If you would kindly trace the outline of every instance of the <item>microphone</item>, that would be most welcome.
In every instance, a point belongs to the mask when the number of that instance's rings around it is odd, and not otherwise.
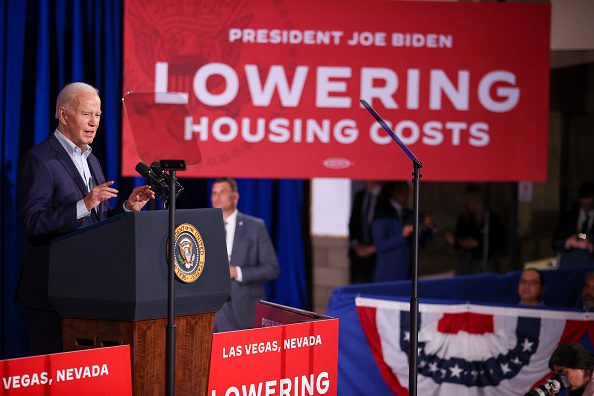
[[[170,184],[171,179],[169,174],[163,169],[162,169],[160,164],[157,160],[151,164],[150,168],[154,174],[158,176],[160,178],[165,181],[168,187]],[[176,196],[180,196],[179,195],[184,189],[184,188],[178,180],[177,177],[175,181],[176,189]]]
[[[168,182],[162,177],[156,174],[149,166],[142,162],[140,162],[136,165],[135,169],[140,175],[148,179],[149,179],[151,186],[153,186],[157,189],[164,190],[168,190],[169,186]]]

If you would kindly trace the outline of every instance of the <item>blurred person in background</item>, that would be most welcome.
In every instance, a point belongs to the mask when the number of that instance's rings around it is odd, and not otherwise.
[[[381,183],[377,181],[367,181],[365,188],[360,190],[354,195],[349,222],[349,248],[350,270],[350,283],[368,283],[372,281],[375,267],[376,257],[376,249],[373,243],[372,230],[372,225],[377,204],[378,197],[381,190]]]
[[[457,274],[470,274],[479,272],[489,264],[484,262],[485,234],[488,234],[488,259],[492,260],[503,246],[503,227],[499,216],[485,208],[483,188],[476,184],[468,184],[464,196],[465,204],[463,212],[459,215],[454,233],[450,232],[445,233],[446,243],[457,251],[458,259]]]
[[[221,209],[224,223],[231,284],[231,292],[229,298],[215,315],[215,332],[230,331],[252,328],[254,323],[256,304],[266,296],[264,282],[276,279],[280,270],[275,250],[263,220],[238,211],[237,206],[239,199],[239,194],[236,181],[228,177],[222,177],[214,180],[211,192],[212,207]]]
[[[542,299],[544,292],[544,277],[541,271],[533,268],[529,268],[522,271],[518,285],[519,304],[526,306],[536,306],[543,305]]]
[[[594,265],[593,231],[594,213],[594,183],[590,182],[585,182],[580,185],[578,192],[578,204],[572,209],[561,214],[555,234],[552,243],[553,248],[560,254],[560,266],[566,267],[570,266],[589,265]]]
[[[412,259],[411,255],[413,239],[413,211],[408,208],[409,186],[407,182],[391,182],[386,184],[382,190],[373,224],[373,236],[377,257],[373,281],[378,282],[410,279]],[[437,230],[430,216],[419,216],[419,245],[424,246],[430,242]]]

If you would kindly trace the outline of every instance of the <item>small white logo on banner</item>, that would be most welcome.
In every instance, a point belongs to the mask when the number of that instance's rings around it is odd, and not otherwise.
[[[351,166],[352,165],[351,161],[345,158],[341,158],[336,157],[332,158],[328,158],[323,161],[323,165],[327,168],[332,169],[345,169]]]

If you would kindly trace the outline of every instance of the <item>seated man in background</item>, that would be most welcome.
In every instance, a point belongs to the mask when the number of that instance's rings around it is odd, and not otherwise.
[[[518,285],[518,293],[520,300],[518,304],[528,306],[534,306],[543,305],[542,299],[544,291],[544,275],[538,270],[533,268],[529,268],[522,271]]]
[[[582,293],[583,309],[586,311],[594,311],[594,272],[589,272],[586,276],[583,284]]]

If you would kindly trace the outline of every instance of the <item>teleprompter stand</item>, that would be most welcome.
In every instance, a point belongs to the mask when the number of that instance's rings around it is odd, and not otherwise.
[[[165,171],[169,171],[169,179],[170,183],[169,188],[169,237],[168,256],[169,260],[168,275],[168,291],[166,343],[166,396],[175,396],[175,341],[176,333],[174,309],[175,293],[175,274],[174,270],[175,266],[175,230],[176,224],[175,220],[176,198],[176,171],[186,169],[185,161],[181,160],[160,160],[160,166]]]
[[[417,377],[418,369],[417,365],[418,357],[418,316],[419,310],[418,287],[418,266],[419,232],[419,206],[420,168],[423,166],[421,162],[399,138],[379,115],[365,100],[361,99],[361,103],[392,138],[413,164],[413,193],[414,197],[413,210],[413,250],[412,275],[412,290],[410,302],[410,333],[409,356],[409,396],[417,396]]]
[[[165,347],[165,355],[158,357],[159,363],[165,365],[165,392],[161,389],[157,394],[196,394],[194,390],[181,389],[189,379],[181,383],[174,378],[186,370],[179,356],[190,353],[180,345],[180,340],[188,336],[180,324],[179,317],[184,315],[180,302],[180,294],[195,287],[205,286],[204,273],[192,281],[175,281],[177,269],[183,271],[176,261],[175,252],[180,250],[175,240],[176,224],[176,215],[186,222],[181,215],[184,211],[176,210],[176,199],[183,187],[176,181],[176,172],[201,163],[202,158],[197,137],[187,137],[187,126],[192,124],[187,99],[183,94],[170,92],[127,92],[123,98],[124,108],[129,127],[134,137],[136,151],[140,160],[150,165],[149,179],[158,183],[160,187],[157,191],[168,211],[169,225],[167,234],[163,223],[162,235],[168,234],[168,243],[163,239],[158,242],[166,254],[154,258],[161,261],[166,256],[167,265],[162,268],[168,274],[160,280],[163,286],[167,283],[167,302],[166,307],[167,325],[160,329],[165,332],[163,339]],[[204,257],[200,254],[204,270],[213,270],[212,266],[216,266],[217,276],[220,270],[226,269],[226,279],[219,286],[228,297],[230,288],[227,256],[220,257],[219,253],[226,249],[221,211],[217,209],[216,218],[213,224],[206,225],[202,224],[194,237],[204,242]],[[192,249],[202,250],[191,243],[182,249],[193,258]],[[198,361],[208,357],[194,352]],[[214,321],[214,313],[220,306],[208,313]],[[209,241],[215,244],[216,254],[210,247]],[[151,250],[156,247],[145,245],[141,247]],[[165,294],[157,296],[155,292],[153,298],[164,298]],[[212,327],[208,331],[212,341]],[[189,331],[194,334],[198,329]]]

